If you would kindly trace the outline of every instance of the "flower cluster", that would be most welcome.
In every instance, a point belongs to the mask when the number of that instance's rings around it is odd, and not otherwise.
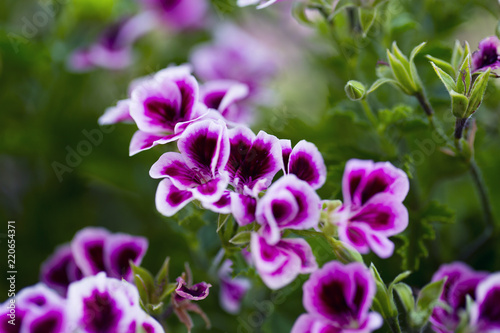
[[[332,213],[331,220],[338,228],[339,239],[348,244],[361,253],[367,253],[371,248],[379,257],[386,258],[391,256],[395,245],[387,238],[404,231],[408,224],[408,211],[402,203],[409,190],[409,181],[407,175],[401,170],[396,168],[388,162],[374,163],[370,161],[350,160],[346,165],[342,183],[342,188],[344,203]]]
[[[67,297],[62,297],[42,283],[23,289],[15,299],[15,326],[8,323],[9,305],[13,303],[8,299],[2,306],[0,326],[2,332],[11,332],[11,328],[15,327],[19,332],[38,332],[49,333],[84,332],[134,333],[142,331],[154,333],[164,332],[162,326],[152,317],[147,314],[140,306],[139,294],[135,286],[123,280],[108,277],[102,272],[94,276],[89,276],[75,282],[70,283],[68,290]]]
[[[382,327],[382,318],[377,312],[369,312],[376,290],[375,282],[369,270],[362,263],[354,263],[343,265],[337,262],[331,262],[326,264],[320,269],[314,272],[303,286],[303,304],[308,313],[299,317],[292,329],[292,333],[315,332],[356,333],[369,332]]]
[[[130,261],[139,266],[148,248],[148,242],[146,238],[119,233],[113,234],[102,228],[88,227],[79,231],[74,237],[70,244],[61,245],[42,265],[40,279],[44,284],[60,293],[61,295],[65,295],[70,284],[85,277],[95,275],[100,272],[104,272],[110,277],[132,281],[132,272],[129,263]]]

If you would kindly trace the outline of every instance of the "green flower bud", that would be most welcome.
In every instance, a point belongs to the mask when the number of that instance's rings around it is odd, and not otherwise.
[[[345,87],[345,91],[347,95],[347,97],[353,101],[359,100],[364,98],[365,96],[366,89],[364,85],[360,82],[352,80],[348,81]]]

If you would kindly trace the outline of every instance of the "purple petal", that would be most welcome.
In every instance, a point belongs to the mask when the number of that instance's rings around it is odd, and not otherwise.
[[[178,146],[179,150],[184,157],[187,165],[192,169],[214,176],[225,168],[229,157],[230,148],[226,125],[221,122],[215,122],[211,120],[203,120],[190,125],[183,133],[178,142]]]
[[[204,18],[206,15],[208,8],[206,0],[186,0],[178,1],[156,0],[139,0],[139,2],[143,4],[145,8],[152,11],[156,16],[159,23],[171,29],[176,30],[199,28],[204,25]]]
[[[252,223],[255,219],[255,212],[257,203],[256,199],[250,196],[236,193],[232,192],[231,195],[231,211],[238,225],[243,226]]]
[[[45,310],[51,309],[55,307],[64,307],[65,302],[64,299],[53,290],[41,283],[36,284],[36,285],[22,289],[16,297],[17,306],[21,308],[32,311]]]
[[[493,70],[500,68],[500,60],[499,56],[500,40],[495,36],[491,36],[482,40],[479,44],[478,51],[474,52],[472,56],[473,71],[483,70],[487,70],[489,67]]]
[[[295,175],[300,179],[305,181],[314,189],[320,188],[324,183],[326,179],[326,166],[321,154],[315,145],[309,142],[302,140],[294,147],[289,157],[288,172]]]
[[[182,154],[171,152],[167,152],[160,157],[158,161],[154,163],[150,170],[150,176],[153,178],[162,178],[169,177],[176,186],[184,189],[197,186],[201,183],[200,179],[203,175],[198,175],[196,171],[192,170],[187,164]]]
[[[361,206],[377,195],[384,193],[392,195],[396,201],[402,202],[408,193],[409,187],[409,181],[407,176],[402,170],[398,169],[388,162],[382,162],[374,163],[371,161],[365,161],[353,159],[347,162],[343,179],[343,190],[344,202],[348,205],[352,204],[357,206]]]
[[[150,80],[145,82],[134,89],[132,93],[130,107],[130,114],[141,131],[152,133],[168,132],[173,133],[176,123],[184,119],[181,114],[182,96],[178,86],[170,80]]]
[[[256,214],[257,222],[265,227],[264,232],[269,231],[269,237],[268,242],[275,244],[279,239],[279,234],[281,230],[288,229],[302,230],[316,227],[319,221],[320,211],[320,199],[314,190],[305,182],[299,179],[294,175],[286,175],[281,178],[272,185],[261,200],[257,203]]]
[[[244,84],[235,81],[225,80],[214,80],[206,83],[201,87],[200,92],[201,100],[208,108],[218,110],[225,119],[231,123],[247,123],[249,116],[245,107],[239,103],[248,96],[248,87]]]
[[[116,106],[107,108],[104,114],[99,118],[98,123],[101,125],[106,125],[113,124],[121,122],[133,122],[133,118],[130,116],[129,105],[130,101],[127,99],[118,101]]]
[[[351,246],[359,252],[364,254],[369,252],[368,234],[370,233],[366,225],[361,224],[353,225],[338,225],[338,236],[341,241],[346,243]]]
[[[295,279],[299,274],[302,268],[301,258],[293,252],[279,246],[279,243],[273,246],[267,243],[264,237],[259,236],[257,233],[252,233],[251,240],[251,250],[253,263],[263,282],[271,289],[278,289],[287,285]]]
[[[228,131],[229,138],[230,142],[230,154],[226,168],[229,173],[231,183],[234,183],[234,179],[240,167],[244,163],[245,158],[249,151],[255,138],[255,134],[247,127],[240,126],[232,129]]]
[[[23,321],[23,328],[25,332],[36,333],[64,333],[68,332],[68,329],[66,321],[66,317],[64,308],[60,307],[55,307],[36,314],[32,313]]]
[[[67,300],[68,304],[70,321],[76,325],[85,332],[102,332],[117,333],[126,332],[138,314],[142,315],[143,313],[139,306],[139,297],[137,289],[132,285],[124,281],[106,277],[105,273],[97,274],[99,275],[87,277],[70,285]]]
[[[172,134],[168,135],[149,133],[141,131],[136,131],[131,140],[129,151],[129,155],[132,156],[144,150],[146,150],[160,144],[165,144],[177,140],[180,136],[180,134]]]
[[[235,314],[239,313],[241,307],[241,303],[244,297],[250,288],[251,287],[250,280],[242,277],[231,278],[232,269],[231,267],[232,263],[230,259],[226,259],[219,270],[218,274],[220,279],[220,289],[219,298],[221,306],[225,311],[231,314]]]
[[[293,253],[299,257],[301,261],[301,265],[300,274],[306,274],[311,273],[317,270],[318,266],[310,245],[304,239],[298,238],[288,239],[281,240],[277,245]]]
[[[66,295],[67,289],[70,283],[81,278],[82,274],[80,270],[76,265],[72,254],[70,244],[59,246],[54,253],[41,265],[40,280],[42,282],[62,295]]]
[[[284,174],[288,174],[288,168],[291,152],[292,154],[292,149],[291,140],[283,139],[281,139],[280,142],[282,148],[283,166],[283,170]]]
[[[224,214],[230,214],[231,212],[231,192],[227,190],[226,189],[218,201],[212,203],[210,202],[203,201],[202,204],[203,207],[217,213]]]
[[[180,189],[175,186],[169,178],[163,180],[159,183],[155,198],[157,210],[164,216],[172,216],[176,213],[191,201],[193,200],[193,194],[189,191]]]
[[[113,234],[108,237],[105,243],[104,250],[104,257],[107,270],[108,276],[120,279],[124,279],[128,281],[132,281],[132,271],[129,262],[130,261],[139,266],[148,248],[148,242],[146,238],[117,233],[118,234]]]
[[[252,145],[246,154],[241,164],[237,170],[233,182],[236,187],[241,188],[245,185],[251,190],[259,180],[264,180],[266,186],[269,186],[274,176],[283,166],[283,161],[281,147],[279,140],[274,136],[268,134],[262,131],[260,131],[252,143]],[[231,150],[233,149],[233,145],[231,145]]]
[[[302,314],[297,320],[292,328],[291,333],[341,333],[342,330],[331,325],[326,321],[320,318],[318,318],[309,314]]]
[[[362,263],[354,263],[343,265],[337,262],[331,262],[324,265],[324,267],[312,273],[309,279],[303,286],[304,291],[303,298],[304,306],[309,313],[320,317],[333,323],[340,328],[345,328],[352,327],[357,322],[359,326],[364,323],[368,317],[368,311],[371,305],[376,290],[374,281],[369,270]]]
[[[496,332],[500,330],[500,306],[498,300],[500,296],[500,273],[494,273],[489,276],[478,285],[476,292],[476,301],[472,307],[471,312],[471,323],[473,327],[475,327],[477,332]]]
[[[209,294],[209,289],[211,286],[211,284],[204,282],[198,283],[192,286],[188,286],[182,277],[178,277],[177,280],[178,284],[175,290],[176,294],[183,299],[188,300],[192,300],[196,301],[205,299]]]
[[[219,201],[226,189],[228,185],[228,176],[225,172],[210,180],[205,183],[191,189],[194,198],[202,202],[213,203]]]
[[[104,262],[104,245],[106,240],[110,234],[108,231],[102,228],[88,227],[76,233],[71,243],[71,249],[76,263],[81,270],[84,276],[94,275],[102,271],[107,271]]]

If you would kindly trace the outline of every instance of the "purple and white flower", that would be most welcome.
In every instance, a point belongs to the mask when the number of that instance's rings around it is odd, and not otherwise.
[[[473,71],[486,71],[489,67],[492,71],[500,68],[500,40],[495,36],[491,36],[484,39],[480,42],[478,47],[478,51],[474,52],[472,56],[472,66]]]
[[[250,93],[253,97],[258,97],[262,91],[263,84],[268,81],[275,75],[276,69],[276,65],[272,54],[261,42],[239,28],[231,25],[223,25],[216,29],[214,38],[214,42],[198,46],[191,54],[191,63],[193,64],[196,75],[205,81],[218,80],[231,80],[243,83],[248,86]]]
[[[500,273],[495,273],[484,279],[477,287],[475,295],[476,299],[471,309],[470,317],[471,321],[470,323],[473,329],[473,332],[486,333],[495,333],[500,332],[500,305],[499,301],[500,295]]]
[[[271,289],[279,289],[291,283],[299,274],[307,274],[317,270],[317,264],[315,258],[309,245],[304,239],[297,238],[280,240],[277,244],[273,245],[269,244],[264,237],[256,233],[252,233],[250,246],[251,246],[252,261],[263,282]]]
[[[450,264],[442,265],[434,275],[431,281],[438,281],[446,278],[442,293],[440,297],[440,301],[448,306],[446,309],[437,305],[431,314],[430,321],[434,330],[439,333],[451,333],[455,332],[460,322],[460,313],[466,310],[466,299],[467,295],[474,299],[476,294],[476,289],[479,283],[489,275],[485,272],[478,272],[473,270],[465,264],[460,262],[455,262]]]
[[[68,66],[71,70],[79,72],[86,71],[99,67],[114,70],[122,69],[128,67],[132,62],[132,46],[135,41],[151,30],[153,26],[150,13],[143,13],[136,16],[123,19],[106,29],[98,39],[98,41],[88,47],[77,50],[73,52],[68,60]]]
[[[34,286],[22,289],[15,298],[11,298],[1,305],[0,316],[0,332],[12,333],[25,332],[64,333],[68,332],[69,326],[65,308],[66,304],[64,299],[60,297],[57,293],[40,283]]]
[[[290,174],[282,177],[271,186],[263,197],[257,202],[256,211],[256,220],[262,226],[261,233],[266,239],[267,243],[274,245],[280,241],[281,237],[281,232],[286,229],[304,230],[316,227],[319,221],[321,201],[319,197],[307,182],[299,179],[294,175]]]
[[[350,245],[361,253],[367,253],[371,248],[379,257],[386,258],[391,256],[395,245],[387,238],[404,231],[408,224],[408,211],[402,203],[409,190],[409,181],[405,173],[388,162],[379,162],[365,161],[353,159],[347,162],[344,173],[342,185],[344,202],[331,216],[333,223],[337,225],[340,240]]]
[[[249,94],[248,87],[244,84],[235,81],[227,80],[214,80],[203,84],[200,88],[200,97],[202,102],[210,109],[217,110],[230,125],[247,124],[251,122],[252,118],[250,107],[248,105],[245,101]]]
[[[381,327],[383,322],[382,318],[377,312],[369,312],[376,290],[375,282],[369,270],[362,263],[352,263],[345,265],[338,262],[331,262],[326,264],[320,269],[312,273],[308,280],[303,286],[303,304],[308,313],[300,316],[292,329],[292,333],[315,332],[325,332],[366,333],[371,332]]]
[[[250,280],[243,277],[237,277],[233,278],[231,277],[232,269],[232,260],[226,259],[221,266],[218,272],[218,274],[220,281],[220,286],[219,299],[221,307],[227,312],[231,314],[236,314],[240,312],[242,301],[251,286]]]
[[[180,30],[202,28],[204,23],[208,9],[208,2],[205,0],[136,0],[143,6],[146,11],[151,11],[155,16],[157,22],[168,28],[176,31]]]
[[[130,146],[130,154],[133,155],[143,150],[148,149],[159,144],[164,144],[178,139],[187,125],[205,114],[207,110],[203,103],[199,102],[199,88],[196,79],[191,75],[187,66],[180,66],[176,67],[170,67],[160,71],[149,79],[144,80],[133,89],[129,104],[130,114],[140,130],[134,134]]]
[[[184,131],[178,142],[178,148],[181,153],[171,152],[164,153],[150,170],[150,177],[155,178],[167,178],[160,183],[156,196],[156,207],[163,215],[170,216],[174,214],[191,200],[197,199],[203,202],[214,203],[220,200],[229,182],[229,177],[225,169],[229,156],[230,148],[226,125],[221,121],[204,120],[192,124]]]
[[[282,150],[284,169],[284,174],[294,174],[300,179],[307,182],[313,189],[318,189],[326,182],[326,167],[322,155],[314,144],[304,140],[302,140],[296,144],[294,148],[292,149],[290,140],[279,140],[282,146]]]
[[[83,277],[83,273],[77,265],[73,256],[70,244],[65,244],[58,247],[54,253],[41,265],[40,280],[42,282],[52,289],[65,296],[70,283],[79,280]]]
[[[147,315],[140,307],[138,290],[134,286],[125,281],[107,277],[103,271],[97,275],[85,278],[70,285],[67,300],[68,310],[67,314],[71,323],[78,327],[80,332],[86,332],[90,333],[99,332],[117,333],[128,332],[135,332],[135,328],[139,325],[145,328],[155,329],[151,332],[164,332],[160,325],[151,323],[152,318],[148,319]]]

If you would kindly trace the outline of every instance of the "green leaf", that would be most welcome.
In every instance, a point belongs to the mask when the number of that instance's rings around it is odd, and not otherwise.
[[[403,283],[398,283],[394,284],[393,288],[398,295],[407,313],[413,311],[415,305],[415,301],[413,295],[412,290],[407,284]]]
[[[452,54],[451,61],[451,66],[453,67],[454,71],[457,70],[460,65],[461,64],[464,52],[464,50],[459,41],[457,40],[456,39]]]
[[[468,95],[469,90],[471,83],[471,67],[470,65],[471,59],[470,55],[467,55],[464,60],[456,76],[456,80],[457,92],[461,94]]]
[[[411,52],[409,62],[412,63],[414,62],[414,59],[419,52],[425,47],[426,43],[427,42],[422,42],[422,43],[416,46]]]
[[[431,63],[436,73],[445,86],[448,91],[449,92],[453,90],[456,90],[456,86],[455,82],[451,76],[447,74],[447,73],[432,62]]]
[[[430,283],[423,287],[419,294],[416,302],[416,306],[415,311],[418,313],[424,314],[420,319],[424,321],[418,324],[423,324],[427,321],[433,310],[435,305],[439,299],[439,298],[442,293],[446,279],[441,280]]]
[[[314,26],[314,22],[310,21],[306,14],[307,4],[306,2],[294,2],[293,5],[292,10],[292,14],[293,16],[298,22],[303,24],[307,26]]]
[[[398,47],[396,42],[394,41],[392,45],[392,53],[401,63],[408,72],[410,70],[408,58],[404,55]]]
[[[130,261],[130,265],[134,275],[134,280],[135,284],[138,289],[141,299],[145,305],[149,304],[151,302],[152,296],[155,290],[155,285],[153,277],[151,273],[147,270],[141,267],[134,265],[132,261]]]
[[[166,258],[155,278],[156,286],[159,293],[162,293],[165,287],[168,283],[168,277],[169,267],[170,257],[166,257]],[[158,296],[156,292],[155,294],[157,296]]]
[[[375,8],[368,8],[363,7],[359,8],[359,20],[361,27],[363,31],[363,37],[367,37],[366,36],[374,22],[376,18],[377,14],[377,9]]]
[[[177,283],[171,283],[167,284],[159,298],[159,301],[164,302],[176,288],[177,287]]]
[[[230,214],[219,214],[218,217],[217,227],[216,231],[219,232],[224,226],[227,222],[230,216]]]
[[[434,57],[430,55],[426,55],[425,57],[442,69],[446,72],[451,76],[455,76],[455,70],[451,64],[451,63],[445,61],[441,59]]]
[[[237,245],[245,245],[249,243],[250,242],[251,232],[249,231],[243,231],[238,233],[228,241],[231,243]]]
[[[376,283],[376,294],[374,298],[373,306],[374,310],[382,314],[383,318],[389,318],[393,317],[397,315],[397,310],[394,303],[392,299],[392,295],[389,295],[386,287],[376,268],[372,263],[370,266],[370,271],[371,271]]]
[[[475,81],[471,90],[467,112],[466,118],[473,114],[477,110],[481,104],[487,87],[490,73],[490,68],[487,71],[480,74]]]
[[[461,119],[466,117],[469,101],[467,97],[462,94],[458,93],[453,90],[452,89],[449,93],[451,98],[451,101],[452,105],[451,106],[453,115],[457,118]]]
[[[407,70],[403,64],[392,54],[388,50],[387,52],[388,59],[393,74],[399,84],[401,88],[405,94],[411,95],[416,92],[416,88],[413,83],[410,76],[409,69]]]

